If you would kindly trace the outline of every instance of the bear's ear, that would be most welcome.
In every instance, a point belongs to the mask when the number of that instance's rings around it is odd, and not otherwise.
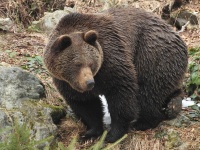
[[[63,35],[59,37],[58,37],[54,44],[53,43],[53,47],[54,45],[53,50],[57,51],[61,51],[65,49],[71,45],[72,43],[71,38],[67,35]]]
[[[90,43],[88,44],[94,45],[96,41],[98,38],[98,33],[96,31],[92,30],[89,31],[84,34],[84,38],[85,42]]]

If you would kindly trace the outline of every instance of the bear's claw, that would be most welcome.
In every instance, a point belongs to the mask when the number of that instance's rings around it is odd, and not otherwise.
[[[85,141],[89,140],[93,140],[97,138],[102,135],[103,131],[104,130],[98,129],[92,129],[88,130],[85,134],[82,134],[84,133],[80,134],[80,137],[82,142]]]

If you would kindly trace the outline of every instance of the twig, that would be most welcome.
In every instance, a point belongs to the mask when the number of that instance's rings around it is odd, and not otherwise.
[[[185,31],[185,29],[188,25],[190,22],[189,20],[185,25],[182,26],[180,31],[177,32],[180,33],[184,31]]]

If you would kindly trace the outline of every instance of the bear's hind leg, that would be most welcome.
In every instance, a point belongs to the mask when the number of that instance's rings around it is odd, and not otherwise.
[[[82,140],[86,140],[92,138],[96,138],[102,134],[103,132],[103,113],[102,104],[99,98],[98,97],[94,97],[89,100],[85,101],[79,101],[75,103],[71,103],[70,106],[78,118],[80,118],[82,122],[86,125],[87,129],[87,130],[83,137],[82,135]]]
[[[132,123],[130,127],[131,129],[140,130],[144,131],[145,130],[154,128],[158,126],[161,121],[165,119],[165,115],[158,110],[159,109],[153,108],[155,109],[152,109],[148,111],[145,112],[144,110],[140,113],[140,117],[139,118],[136,122]]]
[[[182,98],[181,97],[177,97],[172,99],[171,100],[168,104],[166,110],[165,108],[165,112],[167,119],[173,119],[177,117],[177,116],[180,112],[182,108]]]
[[[182,91],[179,89],[178,89],[169,96],[166,101],[162,108],[158,108],[153,105],[154,104],[149,104],[148,108],[144,106],[146,105],[142,105],[142,111],[140,112],[140,116],[137,122],[131,124],[131,128],[133,128],[137,130],[146,130],[148,129],[157,127],[161,121],[168,119],[172,119],[176,117],[180,112],[182,108]]]

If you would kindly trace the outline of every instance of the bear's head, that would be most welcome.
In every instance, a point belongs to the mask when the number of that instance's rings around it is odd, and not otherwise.
[[[65,81],[70,84],[72,88],[80,92],[84,92],[92,89],[95,83],[94,78],[101,66],[103,61],[103,52],[101,47],[98,41],[98,34],[95,30],[91,30],[85,33],[83,32],[75,32],[68,34],[59,36],[53,43],[49,43],[46,48],[44,52],[43,59],[44,57],[44,63],[46,67],[52,76],[58,79]]]

